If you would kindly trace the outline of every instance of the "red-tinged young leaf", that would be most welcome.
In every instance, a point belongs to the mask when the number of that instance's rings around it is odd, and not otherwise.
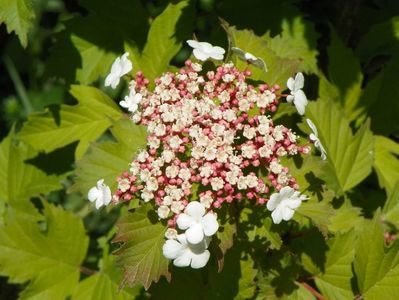
[[[155,222],[150,219],[153,209],[151,205],[143,205],[133,212],[129,212],[120,219],[117,225],[118,231],[116,236],[112,242],[122,242],[121,247],[114,253],[117,257],[117,264],[124,270],[124,277],[121,284],[123,287],[126,283],[130,286],[136,283],[141,283],[147,290],[153,282],[157,282],[162,275],[170,279],[170,274],[168,269],[169,261],[163,256],[162,247],[165,241],[164,235],[167,227],[156,221],[157,217],[154,215]]]

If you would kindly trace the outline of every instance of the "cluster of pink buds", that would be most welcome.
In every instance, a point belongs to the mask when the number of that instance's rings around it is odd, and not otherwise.
[[[219,208],[226,202],[249,200],[260,204],[266,203],[272,193],[278,192],[286,186],[298,191],[298,185],[285,166],[281,165],[281,157],[310,152],[308,146],[301,146],[296,143],[297,137],[291,130],[282,125],[273,124],[270,114],[275,112],[282,97],[279,93],[280,87],[263,84],[255,86],[248,83],[247,78],[252,74],[248,70],[240,71],[231,63],[222,64],[213,71],[203,72],[201,65],[187,60],[184,67],[176,73],[166,73],[156,80],[153,92],[149,90],[149,81],[139,72],[130,84],[131,94],[140,95],[140,104],[131,117],[135,123],[147,126],[147,148],[141,150],[130,165],[130,170],[125,172],[118,179],[118,188],[113,197],[114,203],[140,199],[146,202],[153,201],[157,207],[157,212],[160,219],[168,219],[168,226],[172,228],[176,226],[176,219],[191,201],[198,201],[209,211]]]

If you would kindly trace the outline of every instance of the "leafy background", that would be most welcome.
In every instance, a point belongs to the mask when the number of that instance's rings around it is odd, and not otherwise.
[[[399,292],[399,242],[395,239],[399,228],[399,87],[397,80],[399,69],[399,2],[395,0],[312,1],[304,0],[221,0],[174,1],[90,0],[0,0],[0,95],[1,103],[0,186],[0,299],[170,299],[190,295],[191,299],[396,299]],[[306,79],[305,91],[311,101],[306,114],[315,122],[328,155],[326,163],[314,156],[287,162],[310,200],[302,205],[291,223],[275,226],[263,207],[234,207],[230,213],[221,211],[223,225],[213,245],[211,261],[204,270],[176,269],[168,266],[160,251],[164,228],[153,220],[150,207],[119,206],[96,211],[85,198],[88,189],[94,185],[100,173],[114,189],[114,178],[124,170],[136,151],[145,144],[145,129],[132,125],[117,104],[127,88],[123,85],[114,91],[102,85],[113,60],[126,50],[130,52],[136,71],[140,69],[151,78],[181,65],[191,53],[184,41],[193,36],[227,48],[231,43],[263,58],[271,71],[265,74],[253,69],[254,78],[284,86],[286,79],[297,71],[305,72]],[[288,106],[283,104],[275,120],[288,123],[304,135],[310,132]]]

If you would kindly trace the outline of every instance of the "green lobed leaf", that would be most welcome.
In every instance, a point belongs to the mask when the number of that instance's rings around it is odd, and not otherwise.
[[[99,271],[85,279],[79,282],[79,283],[75,288],[72,295],[73,300],[107,299],[118,300],[127,300],[132,299],[139,294],[142,287],[138,285],[133,288],[124,288],[119,290],[118,286],[122,277],[120,270],[115,266],[115,256],[110,256],[109,251],[108,240],[105,236],[100,239],[100,244],[103,248],[103,255],[99,263]]]
[[[384,232],[380,220],[381,216],[378,211],[372,221],[365,221],[363,227],[364,229],[360,235],[356,244],[355,255],[354,268],[360,293],[364,299],[378,299],[383,295],[384,299],[391,300],[397,299],[399,288],[398,284],[399,280],[399,242],[396,240],[390,247],[386,247],[384,241]]]
[[[322,181],[319,179],[322,175],[322,170],[325,166],[326,162],[321,159],[319,155],[315,156],[309,154],[305,156],[300,158],[300,162],[296,162],[294,159],[288,158],[283,158],[282,160],[283,164],[289,168],[291,174],[296,180],[299,186],[300,191],[307,193],[314,193],[320,189]]]
[[[0,227],[0,274],[9,277],[12,283],[29,283],[20,295],[20,299],[62,299],[71,294],[72,290],[79,280],[80,266],[86,254],[88,242],[82,220],[67,211],[44,202],[44,213],[43,220],[46,227],[45,231],[40,228],[36,221],[25,217],[15,210],[9,208],[4,226]]]
[[[375,155],[374,168],[377,174],[380,187],[385,188],[388,192],[392,191],[399,177],[399,160],[397,156],[399,156],[399,144],[390,139],[383,136],[375,136]]]
[[[188,37],[191,31],[193,21],[192,6],[190,6],[188,1],[181,1],[175,4],[171,2],[161,14],[157,16],[151,24],[145,46],[141,54],[134,43],[127,43],[126,50],[132,54],[132,61],[136,64],[137,68],[143,72],[145,76],[152,80],[159,76],[168,69],[170,62],[180,49],[183,41]]]
[[[383,216],[384,220],[389,222],[395,225],[398,230],[399,228],[399,181],[398,179],[392,190],[388,194],[388,198],[383,208]]]
[[[316,45],[317,35],[311,23],[304,20],[300,17],[296,17],[291,20],[283,19],[281,27],[282,27],[282,31],[279,35],[272,37],[270,32],[264,35],[266,41],[268,46],[271,49],[281,57],[301,61],[299,69],[306,72],[318,73],[318,70],[316,57],[318,53],[316,49]]]
[[[124,270],[124,277],[122,282],[122,286],[126,284],[130,286],[136,283],[141,283],[147,290],[153,281],[157,282],[161,276],[165,276],[170,280],[170,274],[168,270],[169,261],[163,256],[162,247],[165,241],[164,235],[166,227],[159,222],[153,223],[149,218],[153,209],[151,205],[143,205],[133,212],[129,212],[119,220],[117,225],[118,231],[116,236],[113,241],[123,243],[119,249],[115,253],[117,256],[117,264]],[[156,220],[156,216],[153,216]]]
[[[395,100],[399,97],[399,86],[396,79],[397,71],[399,67],[399,55],[390,60],[382,70],[373,78],[367,84],[359,101],[359,104],[364,111],[372,120],[371,127],[375,133],[380,134],[388,135],[399,131],[399,124],[396,119],[396,118],[399,113],[399,102]]]
[[[357,55],[364,61],[371,59],[374,56],[384,54],[396,54],[399,49],[398,45],[399,37],[399,17],[395,16],[388,20],[374,25],[372,29],[367,33],[363,36],[356,49]],[[386,34],[389,32],[391,34]]]
[[[326,260],[323,272],[315,274],[315,281],[322,294],[328,299],[352,299],[354,297],[351,286],[351,280],[353,276],[352,271],[352,263],[354,259],[354,252],[355,234],[353,230],[345,234],[340,235],[328,240],[328,250],[326,254]]]
[[[259,241],[266,242],[268,247],[272,249],[279,249],[282,245],[282,240],[279,233],[275,230],[279,227],[273,225],[272,219],[268,216],[261,215],[248,208],[244,208],[240,215],[240,224],[243,228],[242,229],[245,233],[247,237],[249,242]],[[261,244],[266,246],[266,244]]]
[[[141,147],[145,147],[146,143],[146,131],[144,127],[134,124],[130,119],[123,119],[114,123],[110,130],[116,141],[108,141],[96,143],[91,145],[88,151],[81,160],[77,162],[77,167],[76,172],[77,176],[72,190],[77,190],[85,195],[91,187],[95,185],[100,178],[104,178],[106,184],[110,186],[111,190],[117,189],[116,178],[129,168],[129,164],[133,159],[137,151]]]
[[[224,263],[224,255],[226,254],[227,250],[234,246],[234,237],[237,233],[237,228],[236,223],[234,223],[233,219],[229,219],[231,220],[226,221],[226,223],[221,226],[216,234],[216,238],[218,239],[218,244],[217,246],[219,251],[215,250],[219,253],[218,254],[217,258],[219,271],[223,269]],[[211,246],[215,245],[214,241]]]
[[[100,48],[95,44],[80,37],[72,34],[71,37],[71,41],[79,53],[82,61],[82,66],[76,70],[76,80],[82,84],[88,84],[95,81],[99,76],[104,76],[109,73],[112,64],[118,55],[117,53],[109,52]]]
[[[72,18],[68,18],[63,24],[64,29],[55,35],[55,42],[50,51],[50,56],[46,63],[46,67],[45,74],[49,77],[56,77],[61,78],[69,83],[73,83],[77,81],[81,84],[88,84],[109,73],[113,60],[118,56],[122,55],[124,42],[126,40],[133,40],[141,47],[143,46],[148,29],[148,15],[140,1],[119,0],[115,0],[111,3],[107,1],[80,0],[79,4],[85,8],[88,12],[87,16],[76,15]]]
[[[43,114],[31,115],[21,130],[19,134],[20,139],[30,145],[36,150],[41,151],[50,152],[55,149],[62,147],[76,141],[79,141],[75,154],[76,158],[80,158],[84,153],[88,147],[90,142],[96,139],[112,124],[112,120],[118,120],[122,115],[118,107],[108,96],[98,89],[91,87],[74,85],[71,89],[71,93],[80,103],[74,106],[66,105],[62,105],[59,114],[60,121],[58,125],[49,111]]]
[[[310,200],[304,201],[301,205],[297,210],[297,214],[295,217],[296,220],[302,216],[309,218],[318,228],[324,235],[327,235],[331,217],[335,214],[334,210],[328,201],[329,199],[318,202],[313,196]]]
[[[254,283],[255,278],[257,273],[258,272],[256,268],[254,268],[254,262],[250,259],[243,259],[241,260],[240,261],[240,272],[241,276],[238,282],[238,295],[234,298],[235,300],[244,299],[251,299],[255,292],[256,286]]]
[[[354,120],[362,113],[362,109],[358,107],[361,93],[361,89],[363,78],[359,62],[351,50],[345,45],[333,29],[331,43],[327,50],[329,59],[328,74],[329,81],[323,76],[320,77],[319,93],[321,99],[330,99],[337,103],[341,104],[346,114],[350,120]]]
[[[31,26],[33,25],[32,22],[35,17],[35,14],[33,10],[31,0],[0,0],[0,24],[5,23],[8,33],[15,32],[19,39],[23,47],[26,47],[28,42],[28,38],[27,36]]]
[[[289,295],[276,295],[274,283],[275,277],[271,276],[264,276],[259,280],[258,285],[259,290],[256,296],[255,300],[281,300],[285,299],[294,300],[313,300],[315,299],[308,289],[305,288],[304,285],[298,282],[295,282],[294,288]]]
[[[24,162],[36,154],[32,148],[15,139],[15,135],[12,130],[8,137],[3,140],[0,145],[0,202],[10,204],[14,209],[18,209],[29,214],[35,214],[29,202],[30,198],[42,194],[47,194],[52,191],[57,190],[62,188],[59,177],[52,175],[47,175],[42,171],[31,165]]]
[[[308,103],[307,115],[314,123],[318,130],[320,140],[327,152],[327,157],[328,163],[324,171],[323,179],[325,179],[329,187],[339,194],[347,191],[361,182],[371,171],[374,155],[374,141],[372,133],[369,129],[369,122],[367,122],[353,135],[348,121],[343,113],[336,104],[330,101],[318,100],[320,101]]]
[[[225,25],[229,37],[230,37],[232,45],[263,59],[265,62],[270,72],[265,72],[257,68],[247,65],[247,63],[240,60],[236,60],[236,66],[240,69],[244,69],[248,67],[252,73],[251,77],[255,80],[262,80],[272,85],[277,84],[284,87],[288,78],[294,74],[297,69],[299,62],[298,60],[287,59],[279,57],[267,44],[265,39],[256,35],[252,32],[248,30],[238,30],[234,27],[228,27]],[[234,55],[231,59],[235,60]]]
[[[209,265],[208,270],[208,284],[204,290],[203,288],[203,297],[200,299],[247,299],[251,298],[255,290],[255,286],[254,282],[257,271],[254,267],[254,262],[250,256],[244,254],[239,244],[238,243],[235,247],[228,251],[225,257],[225,265],[222,271],[219,273],[217,268],[213,265]],[[221,287],[228,287],[226,288],[219,288]]]
[[[361,215],[361,209],[357,207],[354,207],[349,204],[344,205],[338,209],[334,210],[335,214],[330,218],[330,223],[328,227],[328,230],[333,233],[340,233],[342,234],[349,231],[353,229],[358,230],[360,229],[364,219]]]

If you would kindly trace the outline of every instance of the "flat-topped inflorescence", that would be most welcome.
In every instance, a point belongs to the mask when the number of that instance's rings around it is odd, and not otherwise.
[[[207,263],[210,253],[207,249],[213,235],[218,231],[217,209],[236,201],[244,201],[250,205],[260,204],[272,212],[273,222],[278,223],[291,219],[295,211],[307,197],[300,194],[296,180],[282,163],[283,157],[309,153],[309,145],[297,145],[298,136],[289,128],[273,122],[271,115],[276,112],[280,102],[284,98],[300,106],[299,114],[304,114],[306,103],[300,103],[304,77],[299,73],[295,79],[289,78],[288,84],[291,94],[287,96],[281,93],[279,85],[257,84],[250,83],[251,73],[248,69],[241,71],[231,62],[218,65],[212,70],[204,71],[201,64],[187,60],[184,67],[175,73],[167,72],[155,80],[153,87],[141,72],[137,72],[135,78],[129,83],[129,94],[119,104],[130,112],[132,121],[147,128],[147,146],[139,151],[129,168],[117,179],[118,187],[112,198],[113,203],[136,201],[152,202],[160,220],[165,220],[168,228],[165,235],[168,240],[163,247],[164,255],[177,266],[203,267]],[[190,45],[195,48],[194,54],[199,60],[214,59],[223,59],[224,49],[205,43],[190,41]],[[251,65],[256,59],[251,54],[243,52],[245,60]],[[293,89],[298,94],[291,95]]]

